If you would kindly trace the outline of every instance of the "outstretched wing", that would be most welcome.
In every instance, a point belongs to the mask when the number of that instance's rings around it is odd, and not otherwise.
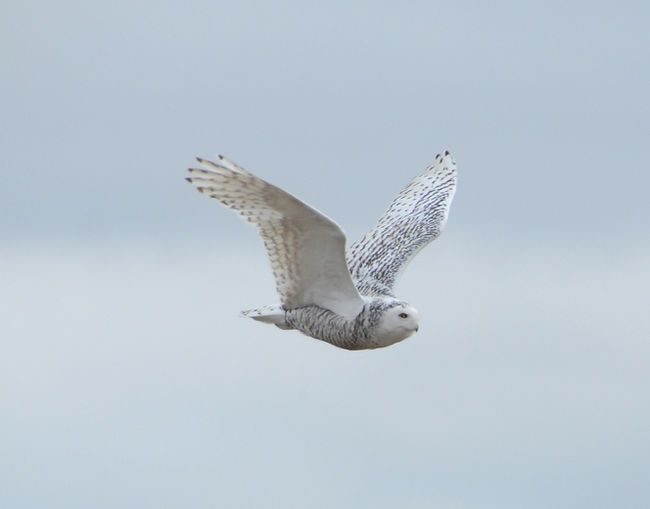
[[[348,255],[348,265],[358,289],[364,295],[392,295],[394,285],[399,274],[420,250],[439,235],[445,224],[456,187],[456,164],[447,150],[444,155],[437,155],[433,164],[422,174],[412,180],[409,184],[396,198],[374,228],[369,231],[363,238],[351,246]]]
[[[364,303],[352,280],[345,258],[345,234],[335,222],[285,191],[259,178],[220,155],[217,163],[197,158],[201,168],[190,168],[191,177],[187,178],[198,190],[237,212],[257,228],[263,239],[276,281],[276,287],[284,307],[288,309],[309,305],[321,306],[349,319],[354,318],[362,310]]]

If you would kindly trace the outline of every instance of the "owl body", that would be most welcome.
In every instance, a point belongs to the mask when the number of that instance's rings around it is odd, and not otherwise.
[[[418,330],[418,312],[406,303],[393,298],[381,297],[370,297],[365,299],[366,303],[359,314],[351,320],[347,319],[328,309],[315,305],[304,306],[285,310],[281,305],[269,306],[242,312],[243,315],[266,323],[272,323],[282,329],[295,329],[308,336],[348,350],[374,349],[389,346],[405,339]]]

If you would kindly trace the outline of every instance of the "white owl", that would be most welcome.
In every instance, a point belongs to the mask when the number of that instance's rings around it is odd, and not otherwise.
[[[445,224],[456,187],[456,164],[447,150],[443,155],[437,155],[433,164],[412,180],[393,202],[377,224],[360,240],[352,245],[346,255],[346,238],[341,228],[326,216],[285,191],[263,180],[222,156],[215,162],[197,158],[201,168],[190,168],[191,177],[187,178],[198,190],[237,212],[257,228],[264,242],[274,275],[281,303],[242,312],[245,316],[286,329],[296,329],[306,335],[349,350],[370,349],[385,347],[405,339],[418,330],[419,316],[412,306],[393,297],[393,288],[397,277],[419,250],[438,236]]]

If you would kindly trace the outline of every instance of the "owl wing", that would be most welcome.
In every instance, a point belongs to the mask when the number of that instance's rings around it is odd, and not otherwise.
[[[418,252],[440,234],[446,222],[456,186],[456,164],[447,150],[444,155],[437,155],[433,164],[426,169],[424,173],[414,178],[392,203],[373,229],[351,247],[348,254],[348,266],[358,289],[362,295],[392,295],[394,285],[401,272]]]
[[[310,305],[318,305],[349,319],[356,317],[363,307],[364,303],[352,280],[345,258],[346,239],[342,230],[334,221],[285,191],[255,176],[224,157],[219,155],[218,163],[197,158],[201,168],[189,168],[190,176],[186,180],[195,185],[198,191],[205,194],[237,212],[257,228],[264,242],[271,265],[282,304],[287,309]]]

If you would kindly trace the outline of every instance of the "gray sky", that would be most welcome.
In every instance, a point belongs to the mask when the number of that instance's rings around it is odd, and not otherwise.
[[[650,446],[650,320],[647,315],[650,281],[648,141],[650,112],[649,9],[645,3],[410,3],[333,2],[320,6],[304,2],[33,2],[27,1],[0,6],[0,53],[5,70],[0,85],[0,155],[3,184],[0,188],[0,504],[3,509],[277,507],[457,509],[647,507]],[[258,238],[238,218],[192,191],[181,179],[193,156],[223,153],[334,217],[354,239],[371,226],[402,186],[447,147],[459,164],[459,187],[446,234],[414,260],[398,290],[424,316],[420,334],[384,351],[352,353],[237,317],[238,310],[275,301],[271,276]]]

